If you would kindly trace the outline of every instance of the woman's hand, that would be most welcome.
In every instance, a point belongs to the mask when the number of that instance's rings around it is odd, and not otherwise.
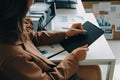
[[[73,28],[67,31],[66,32],[66,37],[69,37],[81,34],[82,33],[85,31],[82,26],[81,23],[76,23],[72,25],[71,28]]]
[[[25,17],[24,20],[24,25],[23,23],[24,27],[25,30],[31,30],[29,29],[33,30],[33,24],[32,20],[28,17]]]
[[[84,46],[77,48],[72,51],[72,54],[79,60],[84,60],[86,58],[87,52],[89,49],[88,50],[88,45],[84,45]]]

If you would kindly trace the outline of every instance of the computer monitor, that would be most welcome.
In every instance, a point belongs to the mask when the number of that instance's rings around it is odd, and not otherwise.
[[[45,27],[51,27],[50,25],[48,25],[51,21],[55,17],[56,13],[55,13],[56,7],[55,7],[55,3],[48,4],[50,5],[49,8],[44,12],[43,16],[40,18],[41,20],[39,20],[41,24],[41,21],[42,21],[42,25],[37,28],[40,28],[38,30],[40,30],[42,28],[42,29],[45,29]],[[42,20],[41,18],[43,18]],[[42,21],[43,20],[43,21]],[[48,25],[48,26],[47,25]]]
[[[44,0],[34,0],[34,2],[44,2]]]
[[[48,4],[44,3],[35,3],[33,6],[32,8],[31,6],[30,13],[31,11],[30,16],[32,18],[33,22],[34,30],[37,31],[42,30],[47,28],[45,27],[49,28],[52,26],[49,25],[51,21],[55,16],[56,15],[55,10],[56,10],[55,3]]]

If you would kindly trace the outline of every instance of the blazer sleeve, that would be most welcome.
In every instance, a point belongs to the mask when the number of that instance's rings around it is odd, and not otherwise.
[[[70,54],[63,60],[62,60],[60,64],[59,64],[55,67],[54,67],[53,71],[49,72],[49,73],[54,79],[52,80],[56,79],[54,80],[67,80],[74,74],[79,70],[79,63],[77,62],[79,62],[74,55]]]
[[[55,43],[57,43],[61,41],[65,38],[65,32],[61,31],[46,31],[44,30],[43,32],[43,30],[36,32],[33,30],[33,24],[30,18],[26,17],[24,23],[25,21],[25,26],[24,27],[25,29],[28,33],[29,37],[33,43],[37,46],[41,45],[45,45]]]
[[[78,62],[73,55],[69,54],[71,55],[69,55],[59,64],[51,70],[50,71],[46,71],[42,70],[43,69],[39,66],[40,62],[34,62],[32,57],[31,59],[31,56],[26,56],[20,55],[11,60],[10,60],[3,65],[4,69],[11,78],[12,76],[12,80],[66,80],[70,78],[70,76],[74,74],[78,70],[79,66]]]
[[[50,44],[55,43],[61,42],[66,36],[65,37],[65,32],[59,31],[42,31],[34,32],[33,30],[29,30],[29,35],[30,39],[34,44],[35,46],[46,45]]]
[[[9,59],[9,61],[6,61],[3,66],[3,70],[4,70],[6,75],[11,79],[9,80],[52,80],[48,78],[50,77],[44,72],[43,71],[36,63],[38,62],[35,62],[32,60],[33,58],[29,56],[19,55],[14,58],[12,59]]]

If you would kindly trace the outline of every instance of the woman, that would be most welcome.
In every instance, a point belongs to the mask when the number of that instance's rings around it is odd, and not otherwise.
[[[78,62],[85,59],[88,49],[87,45],[84,46],[76,49],[71,52],[65,59],[58,64],[57,65],[45,57],[37,50],[35,46],[45,45],[46,44],[57,43],[61,41],[66,37],[68,37],[80,34],[84,31],[83,30],[80,24],[73,24],[72,27],[76,28],[80,28],[80,30],[70,30],[65,32],[49,31],[34,32],[31,28],[31,23],[30,25],[27,21],[27,19],[24,19],[29,8],[32,5],[33,1],[34,0],[1,0],[0,3],[0,48],[0,72],[9,79],[12,80],[64,80],[73,79],[69,77],[73,77],[72,76],[79,71],[79,66]],[[4,5],[4,9],[3,7]]]

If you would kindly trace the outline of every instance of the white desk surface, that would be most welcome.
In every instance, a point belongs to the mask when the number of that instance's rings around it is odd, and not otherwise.
[[[93,44],[89,46],[89,49],[86,60],[85,61],[96,59],[101,60],[99,59],[103,60],[107,60],[105,59],[109,60],[107,59],[114,60],[115,60],[115,58],[106,40],[103,34],[99,39],[96,40]],[[75,14],[76,14],[83,17],[83,21],[81,22],[82,24],[86,21],[89,21],[99,27],[99,26],[93,13],[85,13],[85,11],[82,3],[81,0],[76,0],[78,1],[77,8],[75,9],[57,9],[56,12],[56,17],[57,15],[61,15],[65,14],[63,15],[72,14],[70,15]],[[54,21],[52,21],[52,26],[54,26]],[[53,58],[56,59],[54,57],[50,59],[52,60]],[[59,59],[58,57],[56,60]]]
[[[106,65],[110,65],[110,67],[108,69],[107,80],[112,80],[114,70],[115,62],[115,58],[105,38],[103,34],[102,36],[97,39],[93,44],[89,46],[89,50],[86,58],[84,61],[80,61],[80,65],[90,65],[99,64],[97,65],[101,64]],[[82,3],[81,0],[76,0],[78,1],[77,8],[75,9],[57,9],[56,12],[56,16],[59,15],[64,14],[68,15],[66,14],[76,14],[82,17],[83,18],[81,22],[82,24],[86,21],[89,21],[98,26],[98,24],[93,14],[91,13],[85,13],[85,11]],[[54,57],[50,58],[50,60],[54,60],[58,61],[63,60],[66,56],[67,55],[66,52],[61,54],[60,54]],[[52,26],[53,24],[55,22],[52,22]]]
[[[109,59],[110,60],[115,60],[115,58],[112,52],[112,51],[109,46],[103,34],[101,37],[100,37],[93,43],[89,46],[89,50],[87,55],[86,60],[82,61],[84,62],[89,61],[87,62],[92,61],[93,63],[93,60],[101,60],[105,61]],[[98,26],[98,23],[97,23],[95,18],[93,14],[91,13],[87,13],[85,17],[85,21],[89,21]],[[56,56],[52,58],[49,60],[58,60],[63,58],[54,58],[56,57],[58,56]],[[62,53],[61,55],[63,55]]]
[[[105,79],[110,80],[112,80],[113,76],[114,69],[115,63],[115,58],[112,51],[107,42],[104,36],[103,34],[102,36],[97,39],[93,44],[89,46],[89,51],[88,51],[86,59],[83,61],[78,62],[81,64],[79,65],[94,65],[98,64],[96,65],[102,65],[100,64],[105,65],[109,65],[108,69],[107,78]],[[67,10],[63,9],[56,10],[56,15],[57,13],[56,17],[57,15],[66,14],[67,16],[68,12],[70,14],[77,14],[83,17],[85,19],[81,22],[82,24],[86,21],[89,21],[94,24],[98,26],[99,27],[94,15],[91,13],[85,13],[81,0],[78,0],[79,4],[78,3],[77,11],[73,10],[69,10],[71,9]],[[56,56],[51,58],[50,60],[54,60],[59,61],[64,59],[67,54],[63,53],[61,54],[60,54]],[[54,25],[54,21],[53,24],[51,25]]]

